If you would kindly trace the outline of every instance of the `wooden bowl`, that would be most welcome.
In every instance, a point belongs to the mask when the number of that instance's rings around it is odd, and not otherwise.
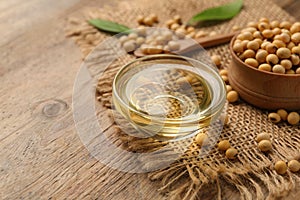
[[[277,74],[270,72],[262,71],[249,65],[245,63],[237,56],[233,50],[233,44],[236,36],[232,38],[230,45],[230,52],[232,56],[231,64],[229,66],[229,71],[228,76],[230,84],[239,94],[242,99],[251,104],[260,108],[272,110],[280,109],[281,108],[289,110],[300,110],[300,74]]]

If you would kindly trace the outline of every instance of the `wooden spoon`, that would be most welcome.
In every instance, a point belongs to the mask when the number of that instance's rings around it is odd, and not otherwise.
[[[199,43],[203,48],[211,47],[226,43],[230,41],[234,35],[235,35],[239,32],[232,32],[232,33],[216,35],[214,36],[206,37],[202,38],[194,39],[197,43],[195,43],[191,44],[190,40],[180,40],[176,41],[180,44],[180,49],[176,51],[172,51],[173,54],[181,54],[189,52],[197,49],[198,47],[199,49]],[[134,51],[134,55],[137,57],[142,57],[148,55],[143,53],[140,48],[139,48]]]

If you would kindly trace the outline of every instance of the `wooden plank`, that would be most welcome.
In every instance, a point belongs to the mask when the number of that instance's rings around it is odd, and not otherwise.
[[[273,0],[275,3],[281,7],[287,12],[298,20],[300,20],[300,11],[299,13],[300,7],[300,1],[296,0]]]

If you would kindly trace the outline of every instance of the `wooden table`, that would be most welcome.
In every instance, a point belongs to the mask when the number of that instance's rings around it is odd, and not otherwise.
[[[65,38],[64,33],[65,18],[70,14],[77,11],[84,6],[91,5],[100,6],[104,4],[114,4],[118,1],[90,0],[67,0],[61,1],[39,0],[24,1],[18,0],[0,1],[0,27],[1,32],[0,47],[0,80],[1,86],[0,93],[1,97],[0,102],[1,111],[0,136],[0,199],[48,199],[81,198],[92,199],[98,198],[115,199],[156,199],[161,197],[156,190],[155,184],[146,179],[144,174],[123,174],[128,180],[120,187],[114,187],[114,183],[118,181],[118,176],[120,172],[104,169],[104,165],[92,157],[82,144],[76,132],[73,120],[71,102],[73,83],[81,61],[81,55],[79,50],[72,41]],[[274,0],[299,19],[298,9],[300,5],[300,1],[282,0]]]

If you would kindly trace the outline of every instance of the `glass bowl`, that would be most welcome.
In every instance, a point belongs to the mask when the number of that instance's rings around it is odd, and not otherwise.
[[[123,117],[136,129],[146,137],[152,137],[159,140],[166,141],[183,139],[194,135],[202,128],[207,126],[214,122],[220,115],[224,107],[226,100],[226,92],[225,85],[216,68],[212,65],[210,66],[201,61],[186,57],[177,55],[172,55],[161,54],[148,56],[134,60],[121,68],[116,75],[113,82],[113,105],[117,112]]]

